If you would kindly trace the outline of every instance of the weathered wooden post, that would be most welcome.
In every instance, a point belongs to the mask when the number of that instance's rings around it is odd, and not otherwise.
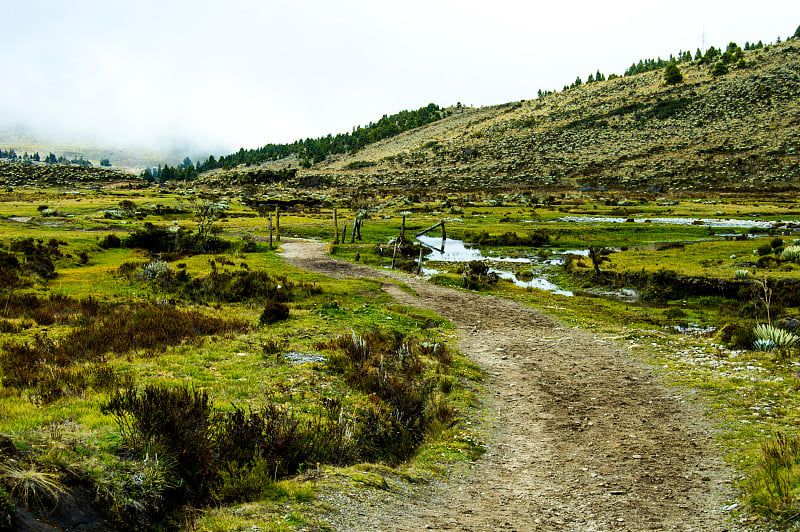
[[[421,236],[431,231],[436,228],[441,226],[442,230],[442,237],[441,252],[444,253],[444,249],[446,238],[445,223],[446,222],[442,221],[416,234],[415,237]]]
[[[353,224],[353,228],[351,232],[351,238],[350,242],[351,244],[355,242],[356,233],[356,229],[358,225],[359,221],[357,217],[356,217]]]
[[[347,223],[346,220],[343,224],[342,233],[341,243],[343,244],[346,243],[347,234],[346,236],[347,230]]]
[[[363,219],[359,219],[358,221],[357,228],[357,240],[361,241],[362,240],[361,233],[361,229],[363,221]]]
[[[405,227],[406,217],[404,214],[402,217],[402,222],[400,236],[401,239],[404,239]]]
[[[395,269],[395,261],[397,250],[399,239],[395,239],[394,245],[392,258],[391,269]]]
[[[333,210],[334,234],[335,232],[334,239],[334,244],[339,244],[339,232],[338,223],[337,210],[335,207]]]
[[[421,243],[419,247],[420,248],[418,261],[417,270],[416,272],[418,276],[421,272],[421,267],[423,255],[423,246]]]
[[[276,217],[276,224],[275,222],[276,230],[276,241],[280,242],[281,241],[280,230],[280,216],[279,207],[276,207],[275,213]]]
[[[269,227],[269,249],[272,250],[273,248],[273,230],[272,213],[268,213]]]

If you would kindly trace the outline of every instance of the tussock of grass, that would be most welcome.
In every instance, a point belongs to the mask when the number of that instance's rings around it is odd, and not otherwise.
[[[800,521],[800,436],[778,433],[772,438],[764,442],[761,447],[761,454],[755,471],[751,477],[748,488],[749,492],[748,502],[753,509],[761,515],[784,525],[795,524]]]

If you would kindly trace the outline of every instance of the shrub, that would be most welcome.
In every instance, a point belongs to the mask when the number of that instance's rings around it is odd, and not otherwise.
[[[489,266],[481,261],[474,260],[468,263],[463,267],[462,276],[462,287],[473,290],[479,290],[487,286],[497,283],[498,279],[497,273],[489,272]]]
[[[780,257],[781,260],[786,261],[797,262],[800,258],[800,246],[796,245],[785,247],[782,251]]]
[[[724,62],[720,61],[714,65],[711,73],[715,77],[721,76],[727,74],[729,70],[728,66]]]
[[[377,399],[357,410],[354,439],[359,458],[370,461],[383,460],[396,463],[408,457],[423,440],[427,428],[434,422],[448,422],[452,411],[445,408],[437,409],[434,390],[438,387],[435,379],[423,377],[424,366],[420,356],[420,344],[406,339],[397,332],[373,330],[362,336],[355,333],[338,337],[327,345],[336,351],[328,358],[328,366],[334,371],[343,375],[350,386],[372,395]],[[439,352],[443,360],[447,358],[446,352]]]
[[[228,468],[255,464],[260,462],[268,466],[271,478],[281,478],[298,473],[303,464],[322,463],[330,462],[335,456],[339,462],[343,455],[341,448],[343,432],[336,429],[333,424],[317,418],[305,419],[274,404],[269,404],[256,411],[247,411],[237,408],[222,415],[218,422],[215,439],[217,443],[219,456],[228,464]]]
[[[0,250],[0,288],[9,288],[17,285],[21,271],[21,266],[18,259],[13,254]]]
[[[666,84],[671,85],[681,83],[683,80],[683,75],[680,70],[679,66],[674,62],[669,62],[664,70],[664,79]]]
[[[123,353],[133,349],[159,349],[187,340],[191,340],[203,335],[246,330],[248,325],[243,321],[212,318],[195,311],[184,312],[166,305],[147,305],[136,308],[123,309],[75,329],[64,336],[57,342],[43,334],[37,334],[32,343],[11,343],[6,345],[4,351],[0,356],[0,367],[3,371],[3,385],[14,387],[26,387],[35,385],[54,374],[64,379],[71,378],[69,373],[61,372],[53,373],[53,368],[66,368],[78,362],[101,362],[108,351]]]
[[[112,415],[120,426],[125,446],[137,456],[144,457],[151,453],[166,457],[173,463],[172,468],[177,477],[181,479],[180,485],[172,489],[168,496],[174,504],[188,503],[199,504],[208,502],[212,487],[220,477],[215,454],[212,427],[212,404],[206,392],[179,387],[170,389],[149,385],[140,394],[132,386],[114,393],[101,409],[103,413]]]
[[[99,242],[99,246],[104,249],[119,248],[122,243],[121,239],[114,234],[108,234]]]
[[[260,317],[260,323],[266,325],[271,324],[288,319],[289,315],[289,307],[282,302],[271,299],[267,299],[265,303],[264,308]]]

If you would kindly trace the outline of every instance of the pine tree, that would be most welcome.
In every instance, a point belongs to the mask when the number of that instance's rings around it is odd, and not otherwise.
[[[679,68],[675,61],[668,63],[664,70],[664,74],[665,84],[672,85],[680,83],[683,81],[683,75]]]

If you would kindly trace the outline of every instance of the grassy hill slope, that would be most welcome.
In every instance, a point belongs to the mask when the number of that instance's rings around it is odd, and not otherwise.
[[[709,65],[682,63],[683,83],[666,86],[662,70],[593,83],[534,99],[490,107],[454,109],[452,116],[365,147],[354,154],[332,157],[297,174],[298,183],[346,186],[431,186],[458,190],[491,187],[569,187],[580,186],[647,189],[786,189],[800,185],[800,168],[797,141],[800,136],[800,40],[795,39],[761,50],[745,52],[746,67],[714,78]],[[217,172],[205,180],[219,184],[234,182],[236,172],[254,172],[254,168],[241,168],[234,172]],[[292,165],[292,161],[278,161],[269,167]]]

